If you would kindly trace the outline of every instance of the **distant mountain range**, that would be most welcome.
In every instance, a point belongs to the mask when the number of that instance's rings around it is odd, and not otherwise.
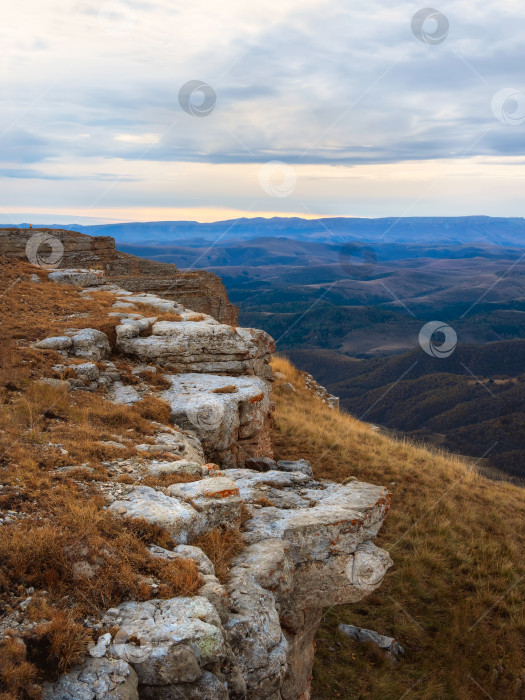
[[[487,243],[498,245],[525,246],[525,219],[481,216],[461,217],[395,217],[371,219],[338,217],[314,219],[304,219],[296,217],[244,218],[208,223],[189,221],[145,222],[96,225],[57,225],[56,228],[67,228],[91,235],[111,235],[120,243],[163,244],[183,241],[190,245],[198,241],[225,241],[248,240],[261,237],[287,237],[295,240],[325,242],[361,241],[373,244],[392,243],[425,243],[446,245],[450,244]]]

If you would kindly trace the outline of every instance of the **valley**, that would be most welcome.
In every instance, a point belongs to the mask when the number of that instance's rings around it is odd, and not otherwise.
[[[522,236],[517,222],[470,216],[462,220],[405,220],[380,239],[377,220],[346,220],[345,224],[303,222],[304,226],[291,219],[285,228],[280,220],[268,220],[219,232],[221,224],[195,224],[192,237],[167,242],[163,224],[144,230],[142,242],[122,242],[121,249],[153,260],[172,263],[183,269],[206,269],[222,278],[230,300],[238,306],[241,324],[263,329],[275,338],[278,351],[289,357],[298,367],[311,373],[341,400],[342,408],[395,434],[441,447],[472,459],[485,474],[522,483],[525,477],[525,262]],[[449,358],[430,357],[422,351],[418,336],[424,324],[437,319],[454,329],[459,345]],[[138,223],[134,234],[120,226],[125,239],[138,235]],[[188,236],[189,229],[179,222],[179,236]],[[359,231],[367,234],[366,242],[353,240]]]

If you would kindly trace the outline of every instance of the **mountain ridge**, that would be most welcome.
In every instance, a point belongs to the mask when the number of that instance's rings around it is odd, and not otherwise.
[[[223,240],[246,240],[263,235],[286,235],[295,239],[322,241],[338,239],[342,241],[365,241],[369,243],[396,242],[435,242],[437,235],[442,243],[492,242],[496,244],[525,246],[525,219],[516,217],[492,217],[481,215],[458,217],[393,217],[377,218],[323,217],[316,219],[305,219],[298,217],[246,217],[208,223],[189,221],[136,222],[113,224],[85,225],[74,224],[45,227],[74,230],[92,235],[111,235],[119,242],[143,242],[146,237],[150,241],[166,242],[199,236],[213,240],[220,236]]]

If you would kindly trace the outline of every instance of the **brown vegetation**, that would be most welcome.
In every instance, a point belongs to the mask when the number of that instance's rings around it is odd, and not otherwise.
[[[216,529],[203,535],[195,540],[192,544],[202,549],[212,562],[215,568],[215,572],[217,577],[222,583],[226,582],[231,563],[233,559],[244,547],[244,540],[238,530],[228,529]]]
[[[274,393],[276,404],[274,442],[275,459],[293,459],[299,454],[311,461],[316,477],[341,481],[350,476],[389,487],[393,491],[392,507],[376,543],[391,553],[394,563],[380,588],[359,604],[326,610],[318,637],[313,686],[313,698],[406,698],[479,700],[487,695],[495,699],[519,696],[523,671],[523,649],[525,626],[523,603],[525,530],[525,491],[515,486],[487,481],[460,459],[382,435],[368,425],[327,406],[306,389],[300,374],[284,358],[276,358],[272,366],[287,378],[276,383]],[[355,624],[395,637],[408,652],[396,666],[338,632],[339,622]],[[296,386],[295,394],[282,391],[280,385],[288,380]]]
[[[229,385],[222,387],[215,389],[214,389],[212,393],[223,394],[231,393],[235,393],[239,390],[238,389],[235,385]]]
[[[171,412],[171,407],[169,403],[155,396],[148,395],[143,399],[135,403],[133,407],[142,417],[151,420],[162,423],[169,424]]]

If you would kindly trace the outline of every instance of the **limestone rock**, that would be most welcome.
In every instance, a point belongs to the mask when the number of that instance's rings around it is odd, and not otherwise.
[[[88,651],[91,657],[96,658],[101,658],[106,655],[107,648],[111,640],[111,634],[107,633],[107,634],[102,635],[97,639],[97,644],[89,648]]]
[[[248,696],[257,700],[273,696],[289,700],[308,696],[314,650],[313,639],[320,620],[323,607],[358,601],[379,586],[391,562],[388,553],[376,547],[371,540],[384,518],[389,502],[388,493],[383,489],[358,482],[346,485],[316,482],[304,473],[271,471],[259,474],[242,468],[223,472],[237,483],[242,497],[249,502],[262,493],[279,504],[252,508],[252,518],[247,522],[245,537],[251,544],[234,559],[229,581],[231,616],[225,626],[229,643],[246,679]],[[278,620],[284,636],[279,642],[272,620]]]
[[[282,631],[273,593],[256,582],[249,571],[242,567],[235,567],[231,572],[228,586],[230,594],[230,617],[225,627],[229,642],[246,683],[249,697],[254,700],[270,697],[279,690],[286,673],[288,644]]]
[[[271,450],[269,433],[271,409],[270,398],[270,384],[259,377],[228,377],[227,381],[218,375],[191,374],[171,375],[166,376],[172,387],[164,392],[161,397],[172,406],[171,419],[174,424],[194,430],[202,442],[207,458],[229,466],[242,465],[247,457],[268,454]],[[226,384],[230,384],[238,390],[233,393],[216,393]]]
[[[111,349],[107,335],[96,329],[85,328],[72,334],[73,352],[75,356],[85,358],[89,360],[97,361],[109,357],[111,353]]]
[[[229,619],[229,599],[228,592],[225,586],[220,583],[214,575],[203,575],[204,583],[198,592],[199,596],[205,597],[214,607],[216,609],[223,624],[227,623]]]
[[[269,363],[275,347],[273,339],[263,331],[244,328],[234,328],[225,324],[220,324],[212,319],[201,321],[163,321],[155,323],[152,328],[152,334],[147,337],[139,337],[132,322],[127,322],[123,327],[117,328],[117,347],[122,352],[135,357],[144,362],[155,362],[176,371],[188,373],[194,372],[229,376],[256,375],[268,380],[272,380],[272,372]]]
[[[105,280],[108,286],[115,285],[125,287],[135,293],[155,293],[202,313],[211,315],[222,323],[233,324],[237,322],[238,310],[229,300],[222,282],[215,274],[202,270],[180,271],[174,265],[139,258],[116,250],[114,239],[108,236],[88,236],[74,231],[66,230],[4,228],[0,230],[0,255],[11,258],[27,260],[26,247],[28,240],[36,233],[44,233],[58,239],[63,246],[63,256],[60,262],[65,268],[105,271],[105,278],[92,281],[96,285]]]
[[[137,390],[132,386],[123,383],[116,380],[107,393],[107,399],[115,403],[126,405],[132,405],[141,399],[141,396]]]
[[[201,667],[220,662],[226,653],[224,634],[218,613],[207,599],[199,596],[191,598],[182,597],[165,600],[153,600],[141,603],[129,602],[107,612],[102,622],[106,625],[119,628],[107,652],[115,658],[125,660],[132,664],[142,686],[169,686],[179,683],[190,683],[198,680],[202,672]]]
[[[167,496],[163,493],[152,488],[144,486],[139,486],[132,489],[119,500],[113,502],[109,508],[113,513],[129,518],[142,518],[165,529],[176,542],[184,544],[203,532],[204,528],[203,518],[192,506],[177,499]]]
[[[60,284],[67,284],[82,287],[88,287],[103,284],[104,270],[72,269],[61,269],[59,270],[55,270],[49,273],[49,279]]]
[[[78,378],[88,381],[93,381],[98,379],[100,375],[100,372],[96,365],[92,362],[86,362],[88,363],[83,363],[74,367],[75,372]]]
[[[64,336],[59,336],[55,337],[49,337],[42,340],[36,343],[35,347],[40,349],[59,350],[66,350],[72,347],[72,341],[70,337]]]
[[[338,629],[343,633],[362,643],[370,640],[389,655],[394,658],[405,653],[404,649],[394,638],[383,635],[371,630],[342,623],[338,625]]]
[[[156,461],[149,464],[148,467],[149,471],[155,476],[159,476],[167,474],[177,474],[191,476],[201,476],[201,466],[196,462],[191,462],[186,460],[170,461],[166,461],[158,462]]]
[[[218,477],[194,482],[171,485],[168,490],[170,495],[191,504],[205,519],[209,530],[222,526],[235,527],[240,522],[240,507],[241,501],[238,488],[234,481],[225,477]]]
[[[194,546],[181,544],[176,546],[173,550],[167,550],[157,545],[153,545],[148,548],[149,552],[154,556],[170,560],[177,559],[191,559],[196,562],[200,573],[204,575],[211,576],[215,575],[214,567],[211,561],[201,549]]]
[[[277,469],[284,471],[291,472],[301,472],[308,475],[308,476],[313,477],[313,473],[312,468],[309,462],[304,459],[291,461],[289,460],[282,460],[277,463]]]
[[[48,683],[44,685],[42,696],[43,700],[139,700],[137,674],[125,660],[120,660],[104,658],[87,659],[82,665],[75,667],[67,674],[63,676],[55,683]]]

